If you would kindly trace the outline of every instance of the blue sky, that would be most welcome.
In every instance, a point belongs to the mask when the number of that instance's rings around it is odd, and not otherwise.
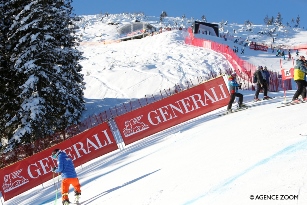
[[[240,0],[227,1],[223,0],[216,1],[196,0],[155,0],[74,0],[73,5],[75,14],[80,15],[87,15],[103,13],[107,12],[113,14],[128,12],[143,12],[149,16],[159,16],[163,10],[167,12],[168,16],[175,17],[184,15],[189,18],[194,16],[194,19],[201,19],[202,14],[206,16],[208,22],[219,22],[223,20],[232,23],[243,23],[247,20],[249,20],[255,24],[263,24],[263,20],[266,15],[276,17],[278,12],[280,12],[282,16],[284,24],[289,23],[299,15],[301,19],[301,27],[307,28],[307,0],[256,0],[258,1]]]

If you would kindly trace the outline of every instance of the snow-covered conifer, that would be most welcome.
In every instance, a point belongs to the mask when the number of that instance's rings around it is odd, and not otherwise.
[[[76,48],[77,44],[77,40],[74,36],[75,28],[71,19],[72,11],[71,0],[11,0],[7,5],[12,13],[7,13],[7,17],[11,19],[10,31],[8,37],[14,52],[10,55],[10,61],[13,65],[12,69],[16,77],[18,77],[18,84],[15,88],[16,100],[18,106],[14,109],[14,113],[6,123],[6,127],[10,127],[14,129],[10,138],[10,143],[15,144],[15,142],[30,142],[36,139],[43,138],[53,133],[53,132],[62,130],[73,124],[77,124],[84,107],[83,91],[84,89],[83,76],[80,72],[82,67],[78,62],[83,58],[81,53]]]

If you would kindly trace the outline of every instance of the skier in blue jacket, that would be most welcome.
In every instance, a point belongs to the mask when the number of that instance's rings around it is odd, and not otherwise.
[[[238,101],[239,106],[239,110],[241,108],[243,108],[247,106],[243,104],[243,95],[240,93],[238,93],[238,88],[241,86],[237,83],[236,78],[236,73],[234,72],[229,76],[228,80],[228,84],[230,95],[230,100],[227,107],[227,113],[233,112],[232,111],[232,105],[236,97],[240,98],[239,99],[239,103]]]
[[[75,201],[78,201],[81,194],[80,185],[79,180],[78,180],[74,165],[70,157],[67,156],[65,152],[64,152],[59,149],[55,149],[52,153],[51,157],[56,160],[57,160],[58,166],[59,167],[54,167],[53,166],[52,171],[56,173],[61,173],[62,179],[61,189],[62,193],[62,201],[63,205],[66,205],[70,203],[68,195],[69,189],[70,184],[74,187],[75,191],[75,197],[76,197]]]

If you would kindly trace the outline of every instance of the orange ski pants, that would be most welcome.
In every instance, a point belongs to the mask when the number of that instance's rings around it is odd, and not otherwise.
[[[68,195],[69,190],[69,186],[71,185],[75,188],[73,189],[79,193],[81,193],[80,184],[78,178],[66,178],[64,179],[63,179],[61,184],[62,196],[62,200],[69,200]]]

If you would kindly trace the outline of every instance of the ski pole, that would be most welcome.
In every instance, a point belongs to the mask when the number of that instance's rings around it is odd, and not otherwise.
[[[1,196],[0,201],[1,199],[1,204],[3,205],[2,200],[3,197],[2,192],[0,192]]]
[[[54,184],[56,191],[56,196],[54,204],[56,205],[58,196],[57,197],[58,193],[58,183],[56,183],[54,177],[55,173],[53,171],[53,178]],[[59,179],[57,175],[58,181],[59,183]],[[58,173],[58,175],[59,175],[59,174]]]

